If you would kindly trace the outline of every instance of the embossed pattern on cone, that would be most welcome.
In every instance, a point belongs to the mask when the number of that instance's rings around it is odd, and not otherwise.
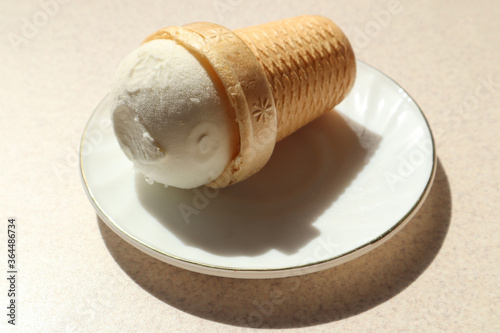
[[[266,74],[271,87],[276,108],[278,125],[277,142],[316,118],[342,101],[352,87],[355,77],[355,58],[349,42],[340,29],[329,19],[319,16],[302,16],[263,24],[234,31],[250,48],[257,57]]]
[[[146,38],[144,43],[156,39],[173,39],[207,61],[212,68],[206,68],[215,72],[226,90],[226,96],[234,111],[234,116],[239,128],[239,151],[220,176],[205,186],[220,188],[239,182],[256,173],[266,164],[272,153],[275,143],[313,120],[342,101],[353,86],[356,71],[354,55],[349,42],[341,30],[329,19],[319,16],[302,16],[232,31],[212,23],[202,22],[189,24],[182,27],[169,27],[161,29]]]

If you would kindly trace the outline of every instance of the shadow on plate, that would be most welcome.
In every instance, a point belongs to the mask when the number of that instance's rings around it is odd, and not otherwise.
[[[208,252],[223,256],[256,256],[274,249],[286,254],[293,254],[320,234],[313,224],[317,218],[337,199],[362,169],[377,148],[381,137],[333,111],[327,113],[277,144],[271,159],[261,171],[241,183],[219,190],[202,187],[192,190],[183,190],[170,187],[166,188],[160,184],[149,185],[139,174],[136,179],[136,188],[141,205],[186,245],[200,248]]]
[[[379,247],[361,257],[344,264],[319,272],[297,277],[261,280],[248,280],[217,277],[187,271],[157,260],[143,253],[127,243],[114,233],[98,218],[98,224],[105,243],[116,262],[134,281],[153,296],[185,312],[207,319],[227,324],[245,327],[282,328],[312,326],[343,319],[366,311],[388,300],[404,290],[429,266],[439,251],[449,228],[452,202],[449,183],[442,164],[438,161],[435,181],[426,201],[413,219],[398,233]]]

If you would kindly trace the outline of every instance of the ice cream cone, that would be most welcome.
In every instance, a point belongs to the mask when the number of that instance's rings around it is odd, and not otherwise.
[[[275,143],[313,120],[342,101],[353,85],[356,71],[354,55],[349,42],[340,29],[328,19],[320,16],[302,16],[232,31],[219,25],[203,22],[190,24],[182,27],[170,27],[162,29],[149,36],[144,42],[148,42],[155,39],[172,39],[184,46],[206,63],[209,71],[213,70],[224,87],[229,102],[233,108],[240,135],[238,153],[229,164],[222,174],[207,186],[217,188],[227,186],[245,179],[260,170],[271,156]]]

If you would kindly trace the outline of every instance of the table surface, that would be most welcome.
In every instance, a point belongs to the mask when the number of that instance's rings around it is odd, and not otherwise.
[[[3,156],[0,160],[1,266],[7,271],[7,218],[16,217],[18,226],[17,326],[13,329],[3,313],[0,327],[26,332],[130,332],[135,331],[196,332],[245,331],[253,328],[335,332],[341,331],[500,332],[499,308],[500,286],[500,217],[498,210],[500,179],[499,143],[500,139],[500,60],[500,1],[487,1],[272,1],[215,0],[211,1],[143,1],[139,2],[35,0],[0,3],[0,145]],[[160,27],[200,21],[216,22],[233,29],[303,14],[321,14],[335,21],[349,36],[358,58],[378,68],[403,86],[423,109],[435,135],[438,154],[436,181],[423,207],[409,224],[382,246],[351,262],[297,279],[243,280],[209,276],[180,269],[149,257],[119,238],[98,218],[83,189],[78,169],[78,147],[83,128],[97,104],[107,92],[119,61],[149,34]],[[8,281],[0,279],[1,306],[6,314]]]

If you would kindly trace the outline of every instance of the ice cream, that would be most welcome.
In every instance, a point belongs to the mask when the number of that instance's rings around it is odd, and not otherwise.
[[[120,64],[117,70],[112,90],[113,104],[113,121],[115,133],[122,148],[129,159],[133,161],[137,170],[153,181],[181,188],[192,188],[211,182],[219,176],[232,159],[237,145],[237,126],[225,96],[224,90],[214,73],[207,72],[201,60],[175,41],[163,39],[143,44],[128,55]]]
[[[329,19],[319,16],[302,16],[233,31],[216,24],[201,22],[160,29],[151,35],[119,65],[113,90],[113,120],[115,132],[122,149],[140,172],[153,181],[182,188],[191,188],[203,185],[220,188],[242,181],[259,171],[268,161],[277,142],[320,116],[342,101],[353,85],[356,71],[356,63],[351,45],[341,30]]]

